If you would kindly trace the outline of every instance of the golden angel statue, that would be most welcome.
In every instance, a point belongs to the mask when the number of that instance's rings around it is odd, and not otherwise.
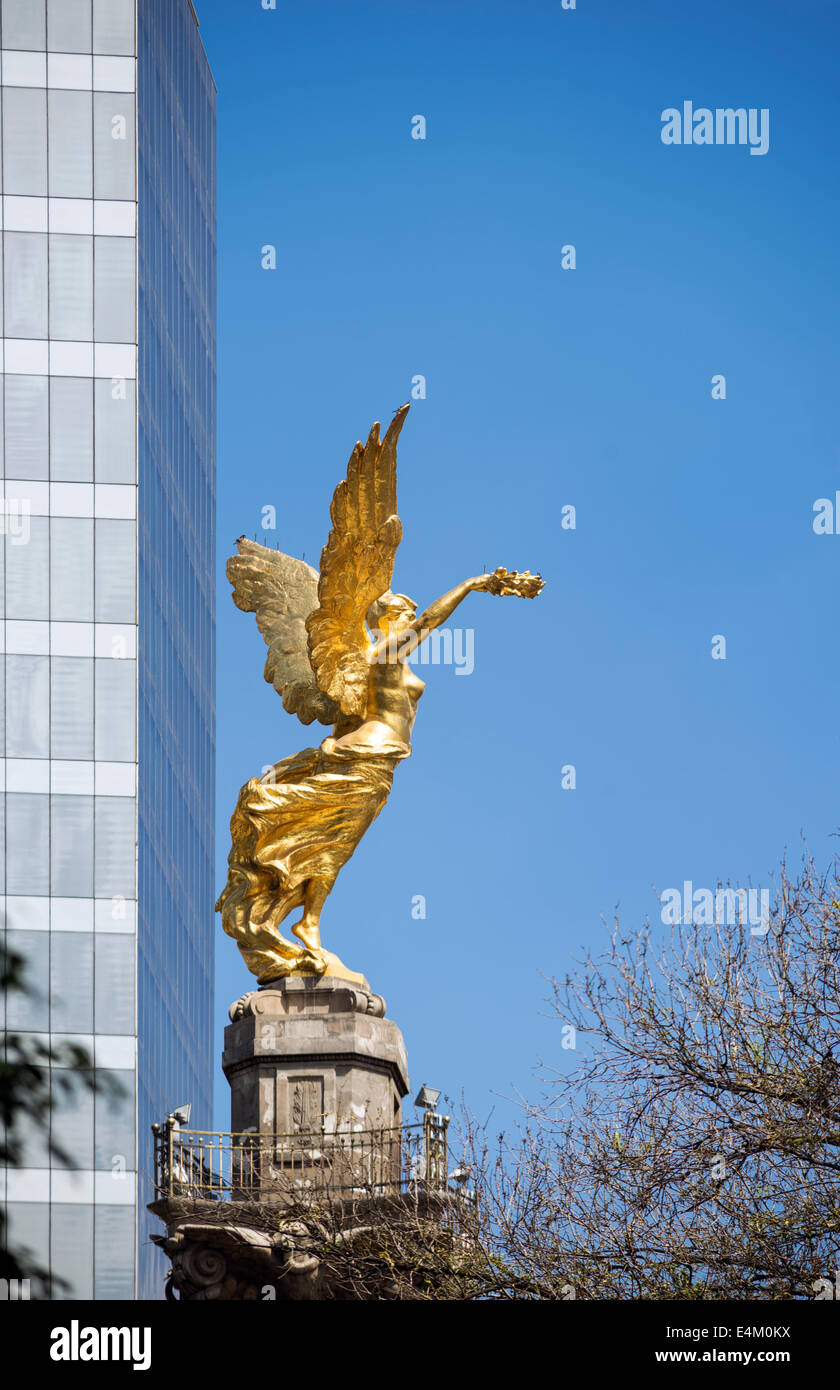
[[[322,909],[340,871],[387,800],[397,764],[411,754],[411,733],[424,683],[408,664],[410,656],[471,592],[534,597],[543,587],[541,576],[500,570],[465,580],[417,616],[413,601],[389,588],[402,529],[396,508],[396,442],[410,406],[398,410],[381,442],[376,422],[365,445],[357,443],[330,505],[332,529],[321,556],[320,575],[309,564],[241,537],[226,569],[237,608],[253,613],[268,648],[264,677],[281,695],[284,708],[307,725],[314,720],[335,727],[321,743],[277,762],[266,774],[243,785],[232,817],[228,880],[217,904],[226,933],[236,940],[247,965],[261,984],[289,975],[334,975],[361,980],[321,945],[319,923]],[[302,916],[290,929],[294,942],[278,930],[287,914],[302,907]]]

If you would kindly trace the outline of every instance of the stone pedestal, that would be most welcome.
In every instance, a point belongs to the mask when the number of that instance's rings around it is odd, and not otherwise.
[[[401,1125],[400,1102],[410,1086],[403,1038],[397,1026],[385,1017],[385,1001],[363,984],[330,977],[284,979],[245,996],[230,1008],[231,1023],[226,1029],[222,1066],[231,1087],[231,1132],[262,1135],[329,1134],[392,1129]]]
[[[441,1248],[443,1270],[451,1264],[454,1200],[449,1191],[445,1120],[402,1129],[400,1103],[409,1086],[405,1048],[399,1028],[385,1017],[385,1000],[371,992],[365,980],[326,976],[283,979],[246,995],[231,1007],[222,1064],[231,1088],[231,1133],[209,1135],[180,1129],[173,1115],[155,1129],[156,1201],[149,1207],[166,1226],[166,1234],[152,1237],[172,1260],[166,1297],[182,1300],[328,1299],[377,1300],[413,1297],[413,1268],[426,1270],[430,1250]],[[390,1248],[407,1250],[405,1270],[395,1267]],[[424,1273],[420,1282],[426,1298],[432,1276]]]

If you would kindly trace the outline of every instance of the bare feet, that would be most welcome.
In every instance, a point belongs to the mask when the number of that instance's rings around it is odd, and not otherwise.
[[[308,922],[304,916],[301,921],[293,925],[290,930],[310,951],[319,952],[321,948],[320,932],[317,923]]]

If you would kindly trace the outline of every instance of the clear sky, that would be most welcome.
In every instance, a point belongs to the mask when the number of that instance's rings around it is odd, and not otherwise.
[[[240,784],[267,764],[315,742],[261,679],[265,650],[253,618],[234,609],[222,565],[241,532],[316,562],[328,530],[328,504],[354,442],[408,398],[416,374],[427,380],[400,437],[399,492],[404,531],[394,585],[424,605],[464,577],[498,565],[542,571],[547,588],[535,603],[473,595],[450,624],[474,629],[474,673],[428,667],[411,760],[397,769],[391,800],[342,874],[321,919],[324,942],[382,992],[407,1041],[413,1091],[425,1081],[487,1113],[495,1093],[532,1092],[538,1056],[561,1062],[558,1027],[545,1018],[545,980],[600,943],[615,905],[628,923],[659,916],[658,894],[685,881],[766,884],[785,847],[798,858],[801,833],[825,862],[838,821],[837,604],[840,535],[815,535],[813,503],[837,490],[838,11],[834,0],[582,1],[568,11],[557,0],[283,1],[197,0],[202,33],[219,89],[218,887],[224,882],[229,819]],[[754,157],[747,146],[664,146],[661,112],[693,106],[769,109],[769,151]],[[252,986],[235,946],[218,930],[218,1048],[228,1003]],[[228,1125],[228,1089],[219,1071],[217,1124]],[[575,765],[577,788],[561,790],[560,767]],[[275,245],[277,269],[262,270],[260,248]],[[561,508],[576,507],[576,530],[561,530]],[[413,116],[426,117],[426,140],[411,139]],[[276,530],[262,530],[263,507],[276,507]],[[562,246],[573,244],[577,268],[562,269]],[[711,397],[715,375],[726,376],[726,400]],[[426,920],[412,918],[412,899],[425,895]],[[726,637],[726,660],[711,658],[716,635]]]

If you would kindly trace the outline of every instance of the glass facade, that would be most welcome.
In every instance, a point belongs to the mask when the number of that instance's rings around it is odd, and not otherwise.
[[[168,1262],[148,1240],[148,1231],[162,1228],[144,1209],[151,1192],[151,1126],[179,1104],[192,1103],[191,1125],[210,1128],[212,1099],[213,861],[215,619],[215,319],[216,315],[215,182],[215,90],[188,0],[140,0],[138,29],[139,359],[138,382],[140,482],[139,569],[140,616],[139,735],[141,773],[139,815],[139,1122],[142,1146],[140,1297],[161,1297]]]
[[[2,739],[0,906],[6,941],[29,961],[33,993],[8,999],[8,1028],[85,1041],[97,1070],[120,1079],[123,1099],[91,1095],[53,1112],[52,1123],[75,1158],[72,1170],[51,1159],[40,1134],[27,1134],[23,1167],[3,1175],[11,1242],[27,1247],[66,1282],[70,1298],[161,1297],[161,1264],[148,1241],[152,1122],[181,1102],[192,1101],[196,1123],[209,1126],[211,1075],[213,704],[214,661],[215,271],[215,91],[188,0],[0,0],[0,175],[2,198],[0,433],[3,492],[0,514],[0,732]]]

